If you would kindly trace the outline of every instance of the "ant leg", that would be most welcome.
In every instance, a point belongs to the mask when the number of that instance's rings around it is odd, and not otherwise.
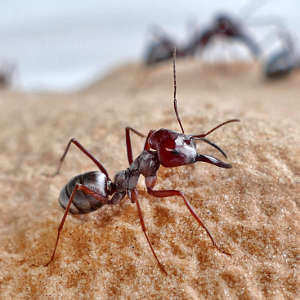
[[[145,135],[139,132],[131,127],[126,127],[125,131],[126,139],[127,154],[129,165],[131,165],[133,161],[132,146],[131,147],[130,131],[134,132],[136,134],[141,137],[145,137]]]
[[[247,46],[254,58],[258,58],[261,52],[261,50],[255,41],[248,35],[242,32],[238,33],[235,38],[246,44],[245,45]]]
[[[133,191],[132,189],[129,195],[131,200],[131,201],[136,203],[139,217],[142,229],[147,241],[154,256],[162,272],[166,274],[167,276],[167,273],[163,266],[160,262],[152,246],[146,231],[146,227],[144,222],[142,212],[139,201],[138,202],[137,192],[135,188]]]
[[[104,204],[108,204],[108,202],[106,198],[85,186],[80,184],[76,184],[75,188],[73,190],[67,205],[65,209],[65,212],[58,228],[58,231],[55,246],[52,255],[50,259],[44,266],[47,266],[53,261],[57,247],[60,236],[62,230],[68,213],[74,197],[76,192],[78,191],[82,191],[87,194],[94,197],[94,198],[98,200]]]
[[[185,204],[189,210],[192,215],[203,229],[205,230],[211,241],[214,247],[220,252],[227,255],[231,256],[231,254],[225,251],[218,247],[209,231],[195,211],[194,209],[188,201],[184,196],[182,192],[175,190],[153,190],[149,185],[148,183],[147,190],[149,194],[160,198],[172,196],[179,196],[184,200]],[[147,180],[146,183],[147,185]]]
[[[90,158],[98,167],[106,176],[109,179],[108,173],[107,172],[103,165],[89,152],[74,138],[72,138],[69,142],[65,150],[65,151],[60,160],[56,173],[54,173],[54,176],[58,174],[59,174],[62,164],[70,147],[70,146],[72,143],[77,146],[80,150]]]

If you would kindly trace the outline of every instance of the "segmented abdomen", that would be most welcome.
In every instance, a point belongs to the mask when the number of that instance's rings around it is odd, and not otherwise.
[[[59,202],[61,206],[65,209],[68,203],[72,193],[77,183],[85,186],[103,196],[104,198],[108,199],[107,190],[107,178],[105,174],[99,171],[93,171],[89,172],[75,176],[63,187],[59,196]],[[74,197],[69,211],[73,214],[83,214],[91,212],[99,208],[105,204],[91,196],[86,194],[82,191],[77,191]]]

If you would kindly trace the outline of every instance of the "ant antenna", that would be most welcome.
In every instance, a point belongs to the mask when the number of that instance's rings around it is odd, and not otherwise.
[[[176,90],[176,47],[174,47],[173,56],[173,72],[174,88],[174,108],[177,119],[178,122],[181,128],[182,133],[184,134],[184,130],[178,113],[177,107]]]
[[[212,133],[212,132],[226,124],[233,122],[238,122],[241,120],[237,119],[233,119],[226,121],[218,125],[212,129],[207,132],[203,134],[197,135],[193,135],[192,138],[203,138],[208,135]]]
[[[174,108],[177,119],[178,122],[181,128],[182,133],[184,134],[184,130],[179,116],[177,108],[176,89],[176,47],[174,47],[173,56],[173,70],[174,90]],[[193,135],[192,138],[199,138],[204,140],[203,138],[211,133],[220,127],[228,123],[234,122],[238,122],[241,120],[237,119],[232,119],[227,121],[226,121],[218,125],[206,133],[198,135]],[[220,149],[215,145],[211,145],[215,147],[226,157],[226,154]],[[206,142],[208,142],[207,139]]]

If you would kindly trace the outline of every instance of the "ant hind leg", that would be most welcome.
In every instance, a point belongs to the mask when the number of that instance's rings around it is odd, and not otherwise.
[[[108,173],[107,172],[103,165],[88,151],[74,138],[72,138],[68,143],[66,148],[60,160],[57,170],[53,175],[54,176],[58,175],[60,171],[62,164],[67,154],[72,143],[77,146],[80,150],[92,160],[97,166],[106,176],[109,179]]]
[[[132,202],[136,203],[139,217],[142,229],[147,241],[154,256],[157,262],[159,267],[160,267],[161,271],[167,275],[167,273],[165,269],[159,260],[152,246],[149,238],[146,231],[146,227],[144,221],[142,212],[139,201],[138,200],[137,194],[137,190],[135,189],[131,191],[129,195]]]
[[[76,184],[75,188],[73,190],[67,205],[65,209],[65,212],[58,228],[58,231],[56,240],[54,248],[50,259],[44,266],[48,266],[54,259],[60,236],[62,230],[67,216],[69,211],[75,195],[77,191],[82,191],[86,194],[91,196],[98,200],[104,204],[108,203],[107,199],[101,195],[92,190],[85,186],[80,184]]]

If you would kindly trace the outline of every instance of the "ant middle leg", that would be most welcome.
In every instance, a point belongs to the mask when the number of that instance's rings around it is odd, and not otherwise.
[[[189,202],[185,197],[182,192],[181,192],[177,190],[153,190],[152,188],[154,187],[155,181],[150,182],[146,180],[147,192],[151,195],[160,198],[168,197],[173,196],[177,196],[181,197],[184,201],[185,204],[194,218],[195,218],[199,225],[205,230],[211,241],[214,247],[220,252],[229,256],[231,256],[231,254],[221,249],[216,243],[211,234],[200,218],[197,214],[194,209]]]
[[[142,229],[147,241],[149,245],[153,255],[155,258],[157,262],[159,267],[160,267],[161,271],[167,275],[167,273],[165,269],[159,260],[152,246],[149,238],[147,234],[146,227],[144,221],[142,212],[139,201],[137,195],[137,191],[138,190],[134,189],[130,191],[129,196],[132,202],[135,203],[136,203],[139,217]]]
[[[109,204],[108,199],[99,194],[85,186],[80,184],[76,184],[75,188],[73,190],[67,205],[65,209],[65,212],[58,228],[58,231],[56,240],[53,252],[52,253],[50,260],[44,265],[47,266],[53,261],[56,251],[61,232],[63,228],[65,221],[69,211],[75,195],[77,191],[81,191],[88,195],[90,195],[104,204]]]
[[[97,166],[106,176],[108,178],[109,178],[108,174],[106,170],[102,164],[88,151],[74,138],[72,138],[68,143],[63,155],[62,156],[59,162],[59,164],[57,170],[53,175],[54,176],[58,175],[60,171],[62,164],[69,150],[70,146],[72,143],[77,146],[80,150],[92,160]]]

